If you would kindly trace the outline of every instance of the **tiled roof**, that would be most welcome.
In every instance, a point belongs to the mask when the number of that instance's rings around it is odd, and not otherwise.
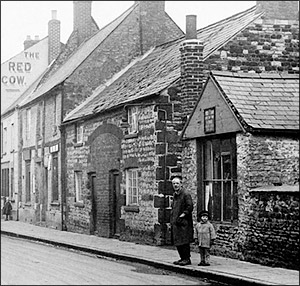
[[[88,40],[82,43],[82,44],[76,51],[72,56],[70,56],[66,63],[61,66],[43,85],[39,86],[37,90],[29,97],[27,99],[23,104],[26,104],[46,93],[67,79],[74,71],[107,37],[132,11],[136,7],[134,5],[126,11],[120,16],[102,29],[94,36]]]
[[[125,69],[120,77],[109,85],[103,86],[95,90],[92,96],[67,115],[64,122],[106,110],[136,99],[140,99],[158,92],[162,90],[180,78],[180,45],[186,39],[183,37],[180,39],[158,46],[145,57],[145,56],[136,60],[135,64],[130,67]],[[201,29],[197,30],[197,38],[203,42],[204,48],[203,55],[205,60],[215,51],[234,37],[238,33],[262,14],[255,14],[255,5],[254,7]]]
[[[229,100],[229,104],[232,103],[240,121],[255,129],[291,130],[299,130],[299,75],[260,74],[221,72],[212,72],[211,74],[224,94],[225,98]]]

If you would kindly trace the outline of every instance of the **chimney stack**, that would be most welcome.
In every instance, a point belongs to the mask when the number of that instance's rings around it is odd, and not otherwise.
[[[183,117],[189,116],[193,109],[201,93],[202,88],[202,84],[204,76],[203,69],[203,43],[199,40],[197,38],[196,19],[196,15],[188,15],[186,18],[186,39],[182,43],[180,47],[181,57],[181,88],[182,110]]]
[[[89,38],[92,34],[92,24],[91,7],[92,1],[73,1],[73,31],[77,30],[78,32],[78,44],[80,45],[85,39]]]
[[[186,40],[191,39],[196,39],[197,37],[196,20],[196,15],[187,15],[186,18]]]
[[[165,1],[135,1],[135,4],[138,4],[139,25],[140,35],[140,44],[141,54],[143,54],[152,47],[159,45],[164,43],[166,38],[165,29]]]
[[[298,1],[256,1],[256,13],[260,12],[265,11],[264,15],[265,19],[288,20],[294,20],[299,21],[298,14],[299,9],[298,6]]]
[[[49,53],[48,54],[48,61],[49,65],[54,59],[56,59],[60,52],[61,43],[60,42],[60,22],[57,18],[57,13],[56,9],[51,11],[52,15],[52,19],[48,22],[48,49]]]
[[[31,39],[31,36],[29,35],[27,35],[26,39],[23,44],[24,44],[24,50],[28,49],[29,48],[39,42],[39,36],[37,36],[36,34],[35,39]]]

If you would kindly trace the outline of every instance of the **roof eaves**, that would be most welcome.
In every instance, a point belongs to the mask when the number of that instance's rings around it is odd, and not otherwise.
[[[247,131],[251,132],[252,128],[245,120],[238,111],[237,109],[228,97],[217,80],[212,72],[210,72],[210,77],[211,75],[212,80],[215,84],[220,93],[232,112],[233,115],[236,119],[243,131]]]
[[[133,5],[119,16],[119,17],[104,27],[93,36],[86,41],[81,44],[78,49],[76,49],[63,65],[61,65],[49,79],[42,85],[37,88],[33,97],[33,100],[38,97],[39,97],[48,92],[69,78],[73,73],[84,61],[108,36],[125,20],[136,5]],[[116,23],[116,25],[100,42],[96,44],[91,48],[89,52],[85,53],[80,60],[81,61],[77,61],[74,67],[68,71],[63,75],[59,75],[65,65],[72,60],[81,52],[81,48],[89,43],[95,37],[106,28],[116,22],[120,19],[120,23]],[[51,78],[55,82],[51,84]]]

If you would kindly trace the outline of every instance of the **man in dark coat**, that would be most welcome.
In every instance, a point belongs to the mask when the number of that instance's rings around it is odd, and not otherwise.
[[[190,243],[193,242],[193,222],[192,218],[193,204],[192,199],[190,194],[183,190],[182,186],[181,179],[176,176],[172,181],[174,191],[171,215],[171,220],[173,240],[174,244],[176,247],[180,257],[180,260],[173,262],[176,265],[180,265],[182,266],[191,264],[190,256]]]

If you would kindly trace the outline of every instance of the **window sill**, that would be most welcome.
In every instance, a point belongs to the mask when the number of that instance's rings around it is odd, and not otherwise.
[[[139,206],[133,205],[127,205],[129,206],[124,206],[124,211],[127,212],[134,212],[139,213]]]
[[[138,138],[136,137],[138,137],[138,133],[134,133],[130,134],[126,134],[124,137],[124,139]]]
[[[82,202],[75,202],[74,206],[76,207],[83,208],[84,207],[84,203]]]
[[[73,146],[75,147],[79,147],[83,146],[83,143],[82,142],[78,143],[74,142]]]
[[[31,203],[29,202],[27,202],[23,204],[25,205],[23,206],[27,207],[31,207]]]
[[[49,204],[52,206],[60,206],[60,203],[56,201],[52,202]]]

